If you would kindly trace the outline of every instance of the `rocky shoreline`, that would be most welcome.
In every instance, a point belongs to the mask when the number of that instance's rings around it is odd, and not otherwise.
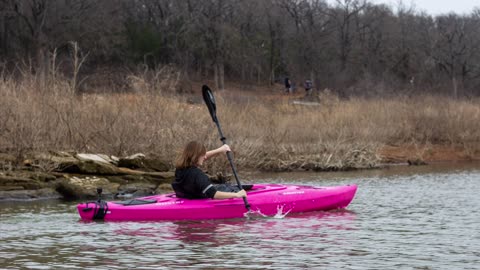
[[[172,192],[171,183],[174,179],[174,172],[172,164],[155,156],[147,156],[143,154],[137,154],[121,158],[100,154],[91,154],[68,152],[51,152],[45,153],[37,153],[29,154],[27,159],[20,160],[12,155],[0,153],[0,201],[55,199],[76,200],[87,200],[97,198],[97,188],[102,188],[104,198],[121,200],[131,197],[147,196],[155,194]],[[460,148],[431,145],[427,147],[397,146],[388,146],[381,149],[380,154],[382,162],[380,168],[393,164],[416,165],[425,165],[431,162],[456,162],[480,160],[480,153],[469,153]],[[230,180],[221,174],[216,175],[210,175],[212,181],[219,183]]]
[[[171,183],[174,178],[174,173],[168,163],[154,157],[146,157],[143,153],[123,158],[117,158],[112,156],[92,154],[82,154],[63,152],[52,152],[36,154],[23,162],[22,166],[14,165],[15,157],[2,154],[0,165],[4,168],[0,173],[0,201],[11,200],[31,200],[60,198],[69,200],[80,199],[92,199],[97,197],[97,188],[102,187],[105,198],[122,198],[144,196],[171,191]]]

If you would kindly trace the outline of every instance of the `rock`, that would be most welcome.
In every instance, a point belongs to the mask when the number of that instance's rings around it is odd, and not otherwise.
[[[155,183],[158,185],[165,184],[170,184],[174,181],[175,177],[175,173],[173,172],[149,172],[151,173],[146,173],[144,174],[145,178],[149,180],[150,182]]]
[[[83,174],[108,175],[113,175],[120,174],[118,168],[110,164],[105,163],[91,160],[83,161],[76,160],[75,162],[65,162],[60,164],[58,168],[59,171],[68,173]]]
[[[124,175],[123,178],[127,183],[132,182],[145,182],[145,177],[142,175]]]
[[[411,159],[407,160],[408,165],[413,166],[427,165],[427,164],[424,160],[418,159],[409,160]]]
[[[168,171],[170,168],[169,164],[156,157],[147,158],[144,154],[138,154],[119,160],[115,157],[101,154],[93,154],[61,152],[49,152],[47,153],[36,153],[30,154],[24,164],[28,166],[21,169],[11,170],[0,172],[0,191],[4,192],[3,196],[7,197],[5,192],[9,192],[9,197],[20,198],[39,198],[43,196],[40,191],[36,196],[35,190],[54,189],[53,197],[63,196],[67,199],[97,199],[97,188],[102,187],[104,196],[112,196],[116,194],[128,194],[125,196],[142,196],[154,194],[158,190],[172,191],[170,186],[174,178],[174,172]],[[130,168],[117,167],[116,164],[125,166]]]
[[[173,188],[172,188],[171,184],[161,184],[156,188],[155,193],[156,194],[160,194],[171,193],[173,192]]]
[[[124,180],[129,181],[142,181],[147,180],[150,182],[158,184],[165,183],[170,183],[174,180],[175,176],[174,172],[170,171],[166,172],[146,172],[124,168],[118,168],[121,173],[127,175],[120,177]],[[119,181],[118,177],[114,182],[118,182]]]
[[[19,200],[27,200],[50,199],[58,199],[62,197],[58,192],[51,188],[41,188],[43,189],[33,190],[16,190],[8,191],[0,190],[0,201]]]
[[[138,153],[131,155],[122,159],[126,160],[130,160],[128,159],[132,160],[146,158],[146,155],[142,153]]]
[[[54,175],[46,173],[40,172],[34,172],[28,177],[31,179],[33,179],[42,182],[50,182],[56,180],[57,177]]]
[[[107,174],[119,174],[118,168],[115,165],[117,162],[115,157],[99,154],[73,154],[66,152],[50,152],[48,153],[35,153],[32,158],[24,161],[24,165],[39,168],[43,170],[48,169],[47,171],[54,171],[70,173],[87,174],[98,174],[102,175]]]
[[[140,174],[121,175],[109,176],[104,176],[111,182],[118,183],[122,185],[140,182],[144,182],[153,184],[158,185],[162,184],[166,184],[170,185],[174,179],[174,172],[143,172]]]
[[[72,155],[66,152],[54,152],[52,151],[47,153],[32,153],[28,158],[23,161],[23,165],[30,169],[38,169],[42,171],[54,171],[63,164],[67,163],[68,164],[73,163],[77,161]]]
[[[0,175],[0,187],[10,186],[11,187],[15,187],[13,186],[20,187],[26,190],[33,190],[45,188],[48,186],[45,183],[35,180],[23,177],[15,176],[10,176]]]
[[[118,187],[121,185],[117,183],[112,183],[107,180],[108,179],[96,177],[80,177],[74,176],[65,178],[58,182],[56,190],[63,195],[67,199],[90,199],[97,198],[97,188],[103,188],[103,195],[107,196],[112,196],[117,193]]]
[[[0,187],[0,191],[5,191],[20,190],[24,190],[24,187],[23,186],[7,185],[3,185],[1,186]]]
[[[169,171],[170,167],[168,163],[164,161],[157,157],[148,158],[143,154],[139,153],[134,155],[119,159],[118,166],[133,169],[140,169],[148,171],[152,171],[163,172]]]
[[[136,183],[121,185],[118,189],[118,195],[116,196],[127,196],[131,194],[132,197],[136,197],[143,196],[153,195],[157,186],[157,185],[150,183],[143,183],[139,182],[141,183]]]
[[[119,158],[118,160],[118,158],[114,156],[110,156],[102,154],[88,154],[82,153],[80,154],[76,154],[75,156],[78,160],[83,161],[94,161],[107,164],[118,165]]]
[[[104,177],[110,181],[108,182],[116,183],[121,184],[119,185],[125,184],[129,182],[129,180],[123,178],[123,176],[106,176]]]

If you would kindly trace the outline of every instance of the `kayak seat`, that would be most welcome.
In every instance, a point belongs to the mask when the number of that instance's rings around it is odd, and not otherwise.
[[[158,201],[155,199],[133,199],[131,200],[116,202],[113,203],[118,204],[126,206],[140,205],[151,204],[156,203]]]
[[[246,191],[252,190],[253,186],[253,184],[244,184],[246,185],[242,185],[242,188]]]

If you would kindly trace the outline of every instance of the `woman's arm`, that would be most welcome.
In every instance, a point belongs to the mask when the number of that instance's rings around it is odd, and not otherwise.
[[[239,191],[235,193],[229,192],[227,192],[217,191],[214,196],[213,199],[221,199],[236,198],[247,197],[246,191],[242,189],[242,190]]]
[[[224,153],[231,151],[230,147],[228,145],[224,144],[224,145],[216,149],[206,152],[206,159],[208,159],[219,154]]]

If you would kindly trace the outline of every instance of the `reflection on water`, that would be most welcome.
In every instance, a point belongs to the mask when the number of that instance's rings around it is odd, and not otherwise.
[[[386,170],[329,174],[319,173],[259,174],[250,176],[265,182],[275,182],[332,185],[355,183],[359,185],[357,196],[347,210],[290,214],[283,218],[266,218],[258,216],[246,219],[160,222],[84,222],[79,220],[74,204],[57,201],[0,204],[0,269],[67,269],[79,268],[114,269],[295,269],[476,269],[480,263],[480,235],[478,230],[480,197],[476,188],[480,181],[480,166],[462,165],[447,168],[443,166],[401,167]]]

